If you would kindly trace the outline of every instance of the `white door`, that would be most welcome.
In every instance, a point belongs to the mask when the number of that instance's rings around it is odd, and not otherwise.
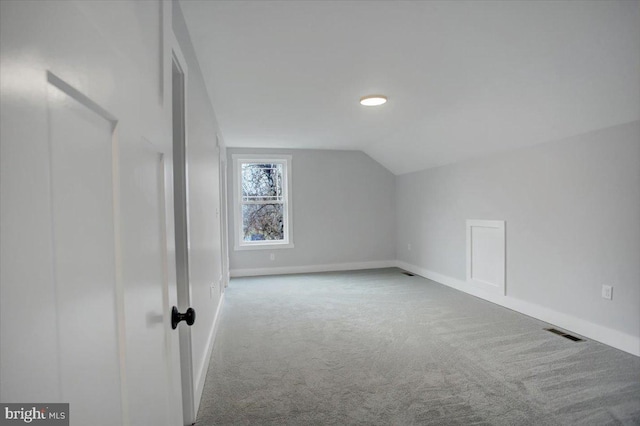
[[[170,307],[176,304],[175,267],[172,260],[173,210],[170,144],[146,138],[141,121],[153,122],[154,115],[130,104],[140,103],[144,76],[136,77],[135,64],[103,32],[97,30],[75,2],[0,2],[0,42],[2,86],[0,112],[0,339],[0,399],[4,402],[69,402],[71,425],[180,425],[182,421],[178,333],[170,328]],[[129,5],[115,2],[110,6],[114,16],[131,14]],[[157,2],[135,5],[162,16]],[[158,112],[157,125],[167,124],[160,119],[171,115]]]
[[[227,183],[227,171],[226,150],[221,150],[220,155],[220,183],[221,205],[221,218],[222,254],[222,270],[224,287],[227,287],[229,282],[229,263],[228,240],[228,225],[227,210],[228,206]],[[223,292],[222,283],[220,291]]]
[[[182,406],[178,330],[173,330],[170,325],[171,307],[177,305],[175,278],[169,278],[176,273],[170,266],[170,254],[167,248],[171,241],[167,226],[167,209],[172,207],[170,193],[167,188],[171,189],[170,158],[144,137],[141,144],[128,150],[125,162],[129,163],[127,167],[121,167],[120,172],[121,185],[120,199],[129,206],[128,214],[121,219],[122,241],[129,250],[122,259],[123,276],[127,277],[125,298],[127,387],[128,399],[132,407],[129,415],[132,425],[182,425]]]

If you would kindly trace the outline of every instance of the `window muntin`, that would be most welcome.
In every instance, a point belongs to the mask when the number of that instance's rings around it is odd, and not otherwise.
[[[291,156],[265,157],[247,157],[239,155],[234,155],[235,164],[236,198],[236,207],[235,212],[237,237],[235,249],[292,247],[290,232],[290,207],[289,198]]]

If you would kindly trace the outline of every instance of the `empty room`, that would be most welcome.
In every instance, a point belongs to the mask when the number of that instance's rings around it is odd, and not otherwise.
[[[640,425],[640,0],[507,1],[51,0],[0,0],[0,425],[46,425]]]

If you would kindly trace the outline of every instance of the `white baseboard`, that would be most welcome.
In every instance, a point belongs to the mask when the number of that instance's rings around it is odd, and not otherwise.
[[[194,402],[196,415],[197,415],[204,388],[207,372],[218,329],[220,312],[224,301],[224,293],[222,293],[217,307],[207,344],[207,352],[199,369],[196,384],[195,400]]]
[[[640,338],[560,312],[535,304],[511,297],[489,292],[473,286],[462,280],[433,272],[423,268],[401,261],[396,261],[395,266],[447,286],[529,316],[554,325],[580,335],[640,357]]]
[[[387,268],[396,266],[396,261],[368,261],[366,262],[357,262],[333,264],[313,265],[282,267],[258,268],[234,269],[230,270],[230,277],[245,277],[250,276],[273,275],[308,273],[324,272],[353,270],[372,269]]]

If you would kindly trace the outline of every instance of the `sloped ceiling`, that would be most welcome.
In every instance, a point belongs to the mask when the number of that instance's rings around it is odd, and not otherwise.
[[[227,146],[363,150],[397,175],[531,144],[553,141],[640,118],[640,1],[497,1],[201,1],[189,0],[180,2]],[[383,107],[367,108],[358,105],[360,96],[381,93],[390,99]]]

